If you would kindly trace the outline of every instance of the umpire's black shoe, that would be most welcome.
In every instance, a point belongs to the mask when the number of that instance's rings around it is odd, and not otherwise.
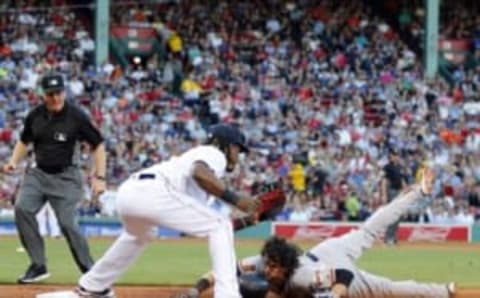
[[[22,276],[16,281],[20,284],[26,284],[38,282],[46,279],[50,276],[45,265],[31,264],[23,276]]]
[[[77,286],[77,287],[74,292],[76,293],[79,298],[114,298],[116,297],[113,290],[110,288],[98,292],[90,291],[81,286]]]

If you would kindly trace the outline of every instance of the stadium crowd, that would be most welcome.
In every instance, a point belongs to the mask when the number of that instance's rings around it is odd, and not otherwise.
[[[478,95],[480,84],[480,68],[457,76],[457,84],[451,86],[441,78],[424,80],[421,58],[408,48],[393,28],[362,1],[281,1],[196,1],[115,7],[111,23],[135,26],[151,26],[157,29],[166,51],[138,64],[122,69],[111,60],[97,70],[93,63],[94,42],[88,26],[74,10],[66,8],[30,10],[26,9],[0,12],[0,159],[8,158],[28,107],[40,101],[37,79],[51,69],[61,72],[68,80],[67,98],[83,105],[105,134],[108,153],[108,178],[112,197],[116,186],[133,171],[174,155],[205,139],[207,126],[218,121],[237,123],[247,134],[252,150],[241,164],[239,178],[229,181],[247,192],[260,192],[274,185],[285,187],[290,199],[282,219],[302,221],[323,219],[346,220],[362,220],[386,200],[379,187],[391,152],[400,156],[404,180],[415,181],[419,168],[426,164],[434,167],[439,176],[432,202],[411,210],[410,219],[441,223],[469,223],[480,217],[480,103]],[[20,178],[0,175],[0,209],[7,213]],[[87,200],[78,209],[81,215],[95,215],[99,209]],[[80,149],[80,159],[86,164],[88,147]],[[23,4],[18,2],[12,6],[18,8]],[[52,1],[59,5],[67,1]]]

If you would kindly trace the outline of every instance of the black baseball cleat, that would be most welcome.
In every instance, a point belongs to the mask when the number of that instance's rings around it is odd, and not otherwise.
[[[76,295],[80,298],[114,298],[116,297],[113,290],[110,288],[98,292],[92,291],[90,291],[81,286],[77,286],[77,287],[74,291]]]
[[[46,279],[50,276],[45,265],[31,264],[23,276],[19,277],[20,278],[16,281],[20,284],[28,284],[38,282]]]

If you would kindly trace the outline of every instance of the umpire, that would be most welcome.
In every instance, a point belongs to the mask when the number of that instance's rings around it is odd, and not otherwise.
[[[45,249],[43,240],[39,232],[36,214],[47,201],[51,204],[57,217],[62,232],[68,242],[72,254],[77,265],[82,273],[86,273],[93,264],[86,239],[82,235],[75,220],[75,211],[83,192],[81,171],[76,166],[73,158],[76,144],[85,141],[90,144],[94,157],[95,172],[92,182],[93,193],[97,195],[105,190],[105,177],[106,155],[102,137],[100,133],[87,116],[81,109],[65,100],[64,81],[60,74],[49,74],[41,79],[41,84],[44,94],[42,103],[29,112],[24,122],[24,127],[19,140],[16,144],[9,162],[2,169],[9,174],[15,173],[18,162],[27,154],[29,144],[33,144],[33,149],[35,156],[35,165],[27,170],[15,206],[15,219],[20,239],[30,258],[31,263],[24,275],[18,279],[18,283],[33,283],[48,278],[49,274],[46,265]]]
[[[381,183],[381,191],[383,198],[384,204],[393,200],[397,197],[407,184],[407,177],[404,168],[401,163],[400,155],[401,154],[394,149],[390,149],[389,155],[389,159],[388,163],[384,166],[383,171],[383,175]],[[388,245],[392,246],[397,244],[397,232],[399,225],[400,219],[387,227],[385,235],[384,242]]]

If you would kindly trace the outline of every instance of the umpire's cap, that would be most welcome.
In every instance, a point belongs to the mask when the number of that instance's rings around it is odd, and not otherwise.
[[[213,126],[209,130],[207,143],[211,143],[215,138],[220,144],[222,146],[230,144],[237,144],[240,148],[241,152],[248,152],[249,150],[247,146],[246,136],[235,126],[227,124],[218,124]]]
[[[43,90],[44,93],[54,92],[59,91],[63,91],[65,86],[64,85],[64,81],[62,75],[55,73],[49,73],[44,76],[41,80],[41,86]]]

